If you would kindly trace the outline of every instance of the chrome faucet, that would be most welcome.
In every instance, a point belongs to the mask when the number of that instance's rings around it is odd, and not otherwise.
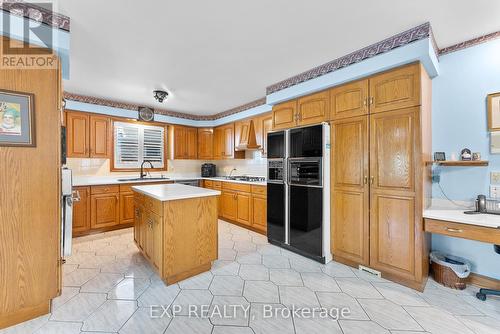
[[[145,163],[149,163],[150,166],[153,170],[154,168],[154,167],[151,161],[148,160],[144,160],[141,165],[140,177],[141,179],[147,176],[147,173],[144,172],[144,165]]]
[[[227,177],[227,178],[231,178],[233,172],[238,170],[235,168],[233,168],[230,172],[228,176]]]

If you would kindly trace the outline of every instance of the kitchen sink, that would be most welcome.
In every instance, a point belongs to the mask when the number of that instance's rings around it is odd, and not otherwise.
[[[130,178],[118,179],[117,181],[121,182],[134,181],[147,181],[164,180],[169,180],[169,178],[163,177],[146,177],[144,178]]]

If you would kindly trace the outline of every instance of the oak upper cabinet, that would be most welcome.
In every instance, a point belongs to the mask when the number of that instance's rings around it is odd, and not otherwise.
[[[421,87],[421,64],[413,64],[372,76],[369,83],[370,87],[370,113],[377,113],[392,110],[416,106],[420,105]]]
[[[119,224],[120,215],[119,210],[119,186],[97,186],[91,188],[91,228],[94,229],[114,226]]]
[[[187,128],[186,131],[186,145],[187,147],[186,152],[187,150],[186,158],[188,159],[192,159],[196,160],[197,158],[197,135],[198,131],[197,128]]]
[[[68,111],[66,114],[67,138],[67,157],[82,158],[106,158],[110,157],[111,127],[111,121],[109,117],[96,115],[92,115],[85,113]]]
[[[109,158],[111,155],[110,149],[111,137],[111,122],[109,117],[90,115],[90,158]]]
[[[187,155],[187,135],[186,128],[181,126],[172,126],[173,132],[173,158],[176,159],[185,159]]]
[[[170,144],[170,157],[174,159],[197,159],[197,136],[198,130],[195,128],[173,125],[168,128]]]
[[[80,158],[88,158],[90,153],[90,141],[89,137],[90,121],[88,114],[77,112],[66,112],[66,121],[67,131],[66,135],[67,145],[67,157]]]
[[[73,219],[72,230],[74,236],[82,234],[90,230],[91,207],[90,202],[90,187],[76,187],[72,190],[77,192],[77,196],[81,199],[79,201],[75,201],[73,205]]]
[[[251,205],[251,195],[250,193],[242,192],[238,192],[236,195],[237,209],[237,217],[236,221],[242,224],[250,226],[251,224],[251,216],[252,212]]]
[[[297,125],[302,126],[314,124],[318,124],[329,119],[330,113],[329,92],[327,91],[317,93],[313,94],[303,97],[299,98],[297,102]]]
[[[277,130],[278,129],[285,129],[290,128],[296,126],[297,118],[297,100],[292,100],[273,106],[272,114],[273,120],[273,129]]]
[[[369,79],[364,79],[336,87],[330,90],[330,111],[331,119],[335,120],[364,115],[368,114],[369,90]]]
[[[272,113],[269,113],[258,117],[255,121],[255,129],[257,144],[261,146],[262,153],[262,157],[267,157],[267,136],[268,132],[272,131],[273,122],[273,118]]]
[[[214,129],[213,150],[213,159],[217,160],[221,160],[223,157],[224,140],[223,129],[219,127]]]
[[[222,156],[225,159],[233,158],[234,156],[234,150],[235,146],[234,141],[234,124],[230,124],[222,127],[223,133],[224,142]]]
[[[415,245],[416,241],[415,206],[415,169],[419,162],[415,157],[416,139],[416,134],[420,128],[417,118],[419,111],[417,107],[376,114],[371,117],[371,151],[370,173],[371,179],[370,256],[370,265],[374,268],[412,280],[415,276]]]
[[[369,265],[369,194],[368,177],[369,173],[368,120],[368,116],[361,116],[332,122],[331,131],[332,152],[331,159],[333,168],[331,178],[332,193],[331,200],[331,245],[333,254],[360,264]]]
[[[214,146],[214,130],[211,128],[199,128],[197,136],[198,138],[198,159],[205,159],[210,160],[214,158],[213,154]]]

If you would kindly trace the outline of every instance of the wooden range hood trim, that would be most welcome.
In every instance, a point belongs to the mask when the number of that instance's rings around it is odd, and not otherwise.
[[[248,128],[248,132],[246,136],[247,140],[246,142],[242,142],[242,138],[245,138],[242,133],[240,136],[240,141],[236,147],[235,148],[236,151],[241,151],[260,150],[262,146],[258,144],[255,130],[254,121],[250,119]]]

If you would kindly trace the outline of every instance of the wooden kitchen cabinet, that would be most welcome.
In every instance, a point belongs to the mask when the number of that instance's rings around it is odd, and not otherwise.
[[[89,138],[90,134],[90,120],[88,114],[77,112],[66,112],[66,124],[67,134],[66,132],[67,157],[76,158],[88,158],[90,153],[90,142]]]
[[[198,131],[197,128],[186,127],[182,126],[173,125],[168,128],[170,144],[169,143],[170,151],[170,157],[173,159],[197,159],[198,144],[197,135]]]
[[[198,145],[197,139],[197,135],[198,131],[197,128],[187,128],[186,132],[187,152],[187,159],[191,159],[196,160],[197,158],[197,143]]]
[[[368,116],[361,116],[333,122],[331,128],[332,164],[336,167],[332,168],[331,181],[332,190],[331,197],[331,239],[332,253],[338,256],[363,265],[369,265],[369,192],[368,177],[369,159]]]
[[[214,129],[214,159],[220,159],[245,158],[245,151],[241,151],[235,152],[235,140],[234,131],[235,127],[233,122],[232,123],[221,126]]]
[[[272,113],[268,113],[259,116],[254,120],[255,128],[255,133],[257,141],[257,144],[261,146],[262,157],[267,157],[267,134],[272,131],[273,123],[273,118]]]
[[[335,120],[358,116],[367,115],[369,111],[368,101],[369,103],[369,81],[367,78],[336,87],[330,90],[330,111],[331,119]]]
[[[236,192],[237,212],[237,217],[236,221],[242,224],[250,226],[251,224],[251,193],[239,192],[237,194]]]
[[[402,67],[379,74],[370,77],[370,113],[376,113],[421,105],[420,97],[421,95],[421,65],[417,63]]]
[[[226,125],[222,127],[223,139],[224,137],[223,147],[222,158],[225,159],[229,159],[234,157],[234,147],[235,149],[234,140],[234,124],[229,124],[231,125]]]
[[[205,159],[210,160],[214,158],[214,132],[213,128],[198,128],[198,135],[197,133],[198,141],[198,159]]]
[[[222,190],[221,199],[221,205],[222,217],[225,218],[236,221],[238,216],[238,209],[237,196],[236,192],[227,190]]]
[[[252,204],[251,202],[252,210],[252,227],[264,233],[268,232],[267,231],[267,197],[262,195],[258,195],[252,194]]]
[[[120,217],[119,224],[129,224],[134,223],[135,212],[134,211],[134,196],[132,192],[122,193],[121,191],[120,196],[120,204],[119,202]]]
[[[72,189],[78,193],[80,200],[73,202],[73,219],[72,228],[73,236],[84,234],[90,230],[91,207],[90,202],[90,187],[76,187]]]
[[[297,100],[292,100],[273,106],[272,114],[273,120],[273,128],[274,130],[290,128],[296,126],[297,118]]]
[[[159,216],[151,212],[150,218],[151,216],[152,226],[151,225],[152,233],[152,263],[157,272],[162,272],[163,252],[163,247],[162,243],[163,237],[163,230],[162,217]]]
[[[297,100],[297,125],[300,126],[310,125],[314,124],[318,124],[329,119],[330,114],[329,91],[323,91],[321,92],[302,97]]]
[[[119,193],[102,193],[104,194],[91,195],[91,228],[95,229],[113,226],[119,224]]]
[[[111,122],[109,117],[96,115],[91,115],[87,113],[67,111],[66,116],[67,131],[66,135],[67,147],[67,157],[80,158],[109,158],[111,154]]]

